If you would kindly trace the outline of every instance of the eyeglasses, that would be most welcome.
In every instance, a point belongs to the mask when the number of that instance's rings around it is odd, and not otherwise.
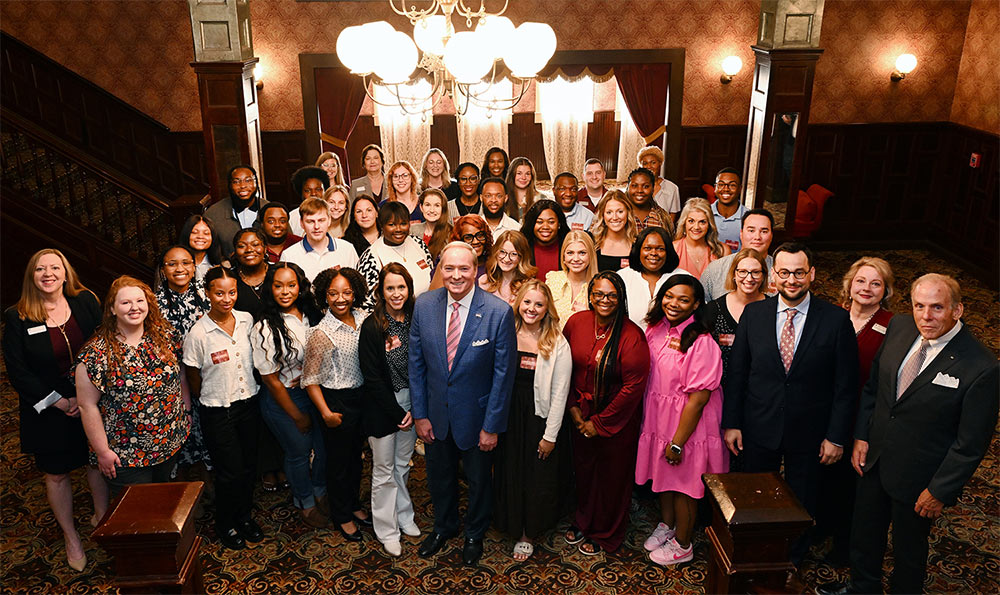
[[[763,270],[754,270],[736,269],[735,274],[738,279],[745,279],[749,275],[752,279],[757,280],[762,278],[763,274]],[[787,278],[787,274],[786,276],[783,278]]]
[[[464,234],[460,237],[463,241],[470,244],[474,242],[484,243],[487,239],[487,235],[486,232],[481,231],[474,234]]]
[[[400,180],[409,179],[411,175],[407,172],[402,172],[404,173],[394,174],[391,176],[393,180]]]
[[[461,183],[475,183],[479,181],[479,176],[473,176],[469,177],[461,177],[457,180]]]
[[[786,269],[779,270],[775,270],[775,274],[782,279],[788,279],[791,274],[797,280],[803,280],[808,275],[809,271],[804,270],[800,270],[790,271]]]
[[[182,260],[180,261],[171,261],[165,262],[163,266],[166,268],[176,268],[180,266],[187,267],[192,265],[195,263],[191,260]]]
[[[520,255],[516,252],[509,252],[505,250],[497,250],[496,255],[498,260],[518,260]]]
[[[718,188],[728,188],[734,190],[739,189],[739,182],[725,182],[717,181],[715,185],[717,189]]]
[[[591,295],[592,301],[596,302],[600,302],[605,301],[612,303],[617,303],[619,299],[618,293],[606,293],[595,291]]]

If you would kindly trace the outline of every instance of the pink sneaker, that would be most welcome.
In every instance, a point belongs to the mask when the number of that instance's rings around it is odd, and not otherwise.
[[[681,563],[687,562],[693,559],[693,544],[686,548],[681,548],[675,539],[671,538],[659,548],[651,552],[649,556],[652,561],[662,566],[666,566]]]
[[[660,547],[675,536],[675,530],[669,527],[661,521],[644,543],[644,547],[647,551],[652,552]]]

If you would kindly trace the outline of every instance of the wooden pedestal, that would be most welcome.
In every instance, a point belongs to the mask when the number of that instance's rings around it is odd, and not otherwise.
[[[127,487],[120,498],[116,500],[102,522],[93,534],[94,539],[115,558],[117,583],[123,592],[192,593],[205,593],[199,556],[202,539],[195,534],[194,511],[204,486],[203,482],[179,482],[175,483],[140,484]]]
[[[813,520],[797,500],[784,480],[776,473],[731,473],[727,474],[704,474],[703,478],[713,510],[712,525],[705,530],[712,549],[705,589],[708,593],[782,592],[788,572],[795,569],[789,560],[789,550],[792,542],[813,524]]]

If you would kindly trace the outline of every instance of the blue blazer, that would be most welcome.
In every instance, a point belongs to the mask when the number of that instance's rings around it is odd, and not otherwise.
[[[451,433],[458,448],[465,450],[478,446],[480,429],[494,434],[506,431],[510,397],[513,385],[517,355],[516,335],[512,309],[507,303],[475,286],[469,314],[459,342],[452,370],[448,370],[446,349],[447,289],[442,288],[422,294],[416,301],[410,332],[409,355],[409,377],[413,419],[430,419],[436,439],[444,439]]]

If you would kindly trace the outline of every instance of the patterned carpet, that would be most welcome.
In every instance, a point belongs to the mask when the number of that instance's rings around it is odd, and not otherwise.
[[[214,542],[211,502],[207,502],[197,528],[207,539],[202,555],[206,590],[211,593],[476,593],[602,593],[633,594],[702,592],[707,569],[707,544],[699,531],[693,563],[665,570],[647,561],[641,544],[657,520],[652,500],[644,502],[632,519],[624,547],[614,555],[583,556],[563,542],[558,531],[537,545],[534,557],[526,563],[515,563],[510,556],[511,541],[490,530],[482,563],[474,570],[461,567],[461,546],[457,538],[437,559],[425,560],[416,555],[417,539],[404,537],[404,556],[394,559],[386,556],[370,531],[361,544],[345,543],[334,530],[309,530],[299,521],[287,492],[267,493],[258,488],[256,516],[269,538],[241,552],[222,551]],[[1,589],[17,593],[114,593],[112,560],[92,542],[87,521],[92,512],[82,472],[74,475],[76,517],[91,561],[83,574],[74,573],[66,564],[61,534],[45,502],[44,484],[32,461],[18,452],[16,397],[5,380],[0,380],[0,465]],[[1000,562],[1000,442],[995,435],[990,452],[957,505],[938,521],[931,538],[929,592],[997,593]],[[908,251],[880,253],[896,267],[898,292],[905,294],[913,278],[929,270],[954,274],[965,287],[966,321],[994,352],[1000,352],[996,323],[1000,312],[998,294],[929,253]],[[861,253],[829,252],[818,254],[819,294],[829,298],[837,295],[839,276]],[[426,531],[432,524],[422,456],[416,457],[410,483],[419,525]],[[804,563],[804,578],[813,584],[846,578],[846,571],[831,568],[811,558]],[[909,305],[905,299],[895,309],[903,312]]]

